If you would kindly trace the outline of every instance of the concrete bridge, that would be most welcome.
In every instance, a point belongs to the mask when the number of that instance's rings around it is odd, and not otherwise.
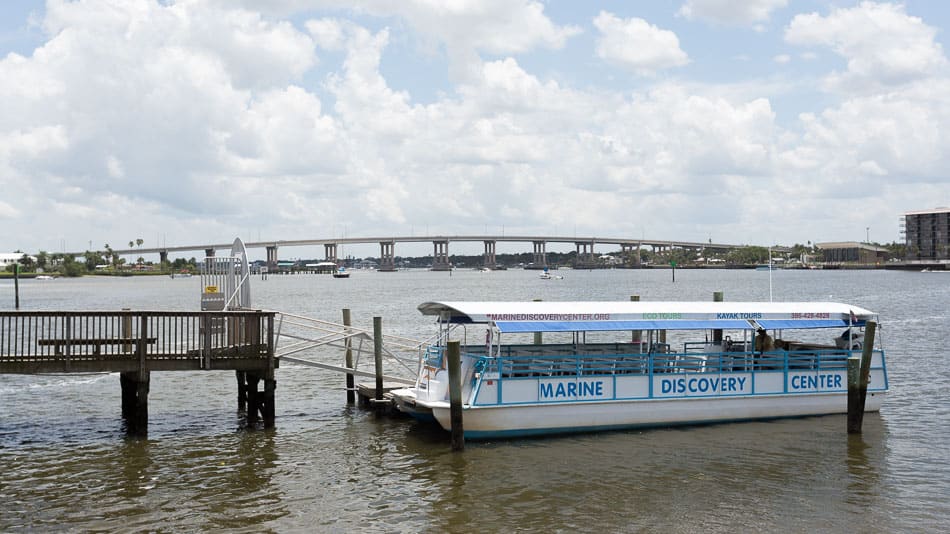
[[[546,249],[548,243],[573,243],[576,248],[578,260],[581,264],[592,264],[596,263],[595,246],[610,246],[619,247],[623,253],[638,251],[643,247],[651,247],[653,252],[660,252],[674,248],[701,250],[727,251],[748,246],[731,244],[665,240],[613,238],[607,237],[584,237],[508,235],[436,235],[432,236],[366,237],[289,240],[249,242],[245,244],[247,248],[265,248],[267,263],[271,270],[276,270],[279,247],[324,246],[325,261],[336,262],[338,247],[345,245],[378,243],[380,248],[380,261],[378,271],[395,271],[395,244],[400,243],[412,243],[431,242],[433,246],[433,270],[451,270],[449,259],[449,242],[482,242],[484,246],[484,267],[495,268],[497,264],[495,254],[497,242],[533,243],[533,265],[540,269],[547,266]],[[231,250],[232,243],[214,243],[180,246],[127,249],[112,249],[119,255],[159,254],[161,261],[166,261],[169,253],[204,251],[206,256],[214,256],[216,250]],[[82,251],[66,254],[83,255]],[[635,261],[639,261],[639,254],[635,254]]]

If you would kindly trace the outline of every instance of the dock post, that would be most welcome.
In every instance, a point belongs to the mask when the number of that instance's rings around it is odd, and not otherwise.
[[[270,429],[275,427],[275,400],[276,380],[271,373],[269,376],[264,378],[264,390],[262,394],[261,413],[265,429]]]
[[[642,338],[642,330],[633,330],[632,333],[631,343],[640,343]],[[640,296],[638,295],[630,295],[630,302],[640,302]]]
[[[121,326],[121,335],[123,338],[130,339],[132,338],[132,315],[126,315],[122,317]],[[123,353],[131,353],[133,349],[131,341],[122,346]],[[130,312],[130,308],[122,308],[122,312]]]
[[[139,318],[138,340],[135,347],[138,364],[138,371],[124,374],[127,381],[131,379],[132,383],[126,383],[127,388],[123,392],[123,413],[128,407],[127,428],[128,434],[138,437],[147,437],[148,431],[148,397],[150,385],[150,374],[147,363],[147,346],[145,341],[148,335],[148,318],[144,313]],[[128,399],[129,405],[124,405]]]
[[[248,398],[246,376],[246,372],[239,370],[235,371],[237,386],[237,395],[238,411],[243,412],[247,410],[247,404]]]
[[[121,403],[122,415],[125,420],[130,420],[134,413],[136,394],[134,378],[128,373],[120,373]]]
[[[534,335],[534,344],[537,345],[541,345],[542,343],[542,333],[540,332],[535,332]],[[533,299],[534,302],[540,302],[543,300],[541,299]]]
[[[267,330],[268,334],[267,347],[267,360],[268,364],[264,378],[264,385],[262,415],[264,420],[264,429],[270,429],[275,427],[275,414],[276,400],[275,396],[276,384],[275,367],[276,369],[275,354],[274,321],[274,314],[267,314]]]
[[[858,421],[858,414],[863,415],[863,410],[860,404],[859,384],[860,378],[861,357],[855,356],[851,356],[847,358],[847,379],[848,383],[847,412],[847,434],[854,434],[861,433],[862,421]]]
[[[126,422],[127,435],[138,437],[147,437],[148,429],[148,409],[149,375],[147,371],[143,374],[136,372],[126,372],[120,373],[122,415]]]
[[[254,427],[257,423],[259,419],[260,407],[260,396],[258,389],[260,378],[258,374],[254,372],[246,372],[247,396],[247,401],[246,423],[248,428]]]
[[[847,430],[849,434],[862,433],[863,418],[865,407],[871,360],[873,353],[873,346],[876,328],[876,322],[867,320],[865,327],[864,343],[860,363],[857,356],[848,357],[848,417]],[[858,368],[853,371],[852,367]]]
[[[349,369],[353,368],[352,342],[350,336],[349,328],[351,325],[351,309],[342,309],[343,320],[343,324],[345,328],[347,336],[344,341],[345,347],[345,366]],[[347,372],[345,381],[347,403],[352,405],[355,401],[355,383],[353,374]]]
[[[464,439],[462,405],[461,376],[460,353],[460,341],[449,341],[447,345],[447,363],[449,375],[450,414],[451,428],[451,445],[452,451],[460,451],[464,449]]]
[[[382,317],[373,317],[374,356],[375,368],[375,397],[377,408],[381,407],[381,402],[383,398],[383,390],[384,386],[383,381],[382,350]]]
[[[19,263],[14,263],[14,274],[15,296],[15,309],[19,310],[20,306],[19,302]]]

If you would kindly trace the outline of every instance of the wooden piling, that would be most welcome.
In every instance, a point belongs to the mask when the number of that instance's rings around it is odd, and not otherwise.
[[[375,376],[376,381],[375,398],[377,407],[382,406],[383,392],[383,385],[382,342],[382,317],[373,317],[373,324],[374,348]]]
[[[247,396],[247,407],[246,418],[247,428],[255,427],[259,419],[260,407],[261,398],[258,389],[258,385],[260,381],[260,377],[257,373],[251,372],[246,372]]]
[[[264,379],[264,390],[262,394],[261,413],[265,429],[270,429],[275,427],[275,400],[276,380],[271,376]]]
[[[14,274],[15,296],[15,309],[19,310],[20,306],[19,291],[19,264],[14,262]]]
[[[861,433],[862,429],[871,361],[876,328],[876,323],[872,321],[867,321],[865,326],[864,343],[861,357],[859,362],[852,360],[858,360],[857,356],[848,357],[848,411],[847,430],[849,434]],[[852,367],[858,368],[854,371]]]
[[[453,451],[460,451],[464,449],[464,440],[462,406],[461,375],[460,352],[460,341],[450,341],[447,345],[447,349],[446,353],[449,376],[450,413],[451,429],[451,447]]]
[[[721,345],[723,340],[723,329],[714,329],[713,332],[713,343]],[[724,293],[721,291],[715,291],[713,294],[713,302],[723,302],[724,297]]]
[[[147,437],[148,431],[148,397],[150,386],[150,377],[147,371],[143,376],[139,375],[135,385],[135,407],[133,417],[134,424],[133,428],[132,435],[139,437]]]
[[[246,374],[244,371],[236,370],[235,373],[237,385],[237,394],[238,412],[246,412],[247,408],[248,395],[247,390]]]
[[[860,404],[860,395],[859,390],[860,376],[861,358],[857,356],[851,356],[847,358],[847,377],[848,385],[847,408],[847,433],[852,434],[861,433],[861,426],[862,422],[858,420],[857,413],[863,414],[863,410]]]
[[[632,333],[631,343],[640,343],[642,338],[642,330],[633,330]],[[629,297],[631,302],[640,302],[640,295],[632,295]]]
[[[541,345],[542,343],[542,333],[540,332],[535,332],[534,335],[534,344],[537,345]],[[533,299],[534,302],[540,302],[543,300],[541,299]]]
[[[353,368],[352,342],[349,336],[349,328],[351,325],[351,309],[342,309],[343,323],[347,336],[344,342],[345,346],[345,366],[349,369]],[[345,382],[347,403],[352,405],[355,401],[355,382],[353,374],[347,372]]]
[[[148,429],[148,410],[149,374],[145,373],[144,377],[137,372],[122,372],[120,376],[121,398],[122,415],[126,422],[126,430],[128,435],[136,437],[147,437]]]
[[[120,373],[121,403],[122,417],[128,421],[132,416],[134,412],[135,401],[136,393],[134,385],[135,383],[134,378],[129,376],[131,373]]]

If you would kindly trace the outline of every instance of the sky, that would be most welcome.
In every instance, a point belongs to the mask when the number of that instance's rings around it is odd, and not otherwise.
[[[697,0],[575,2],[518,0],[6,0],[0,3],[0,251],[52,252],[124,247],[141,238],[145,247],[252,241],[419,235],[552,235],[661,239],[761,245],[854,240],[901,241],[900,218],[904,212],[950,206],[950,75],[944,43],[950,23],[950,4],[941,1]]]

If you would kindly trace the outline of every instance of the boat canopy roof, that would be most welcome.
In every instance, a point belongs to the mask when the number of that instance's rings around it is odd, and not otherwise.
[[[417,307],[423,315],[438,316],[440,321],[455,323],[492,323],[502,332],[551,332],[645,330],[663,329],[674,330],[719,329],[796,329],[859,326],[876,316],[872,311],[842,303],[824,302],[588,302],[426,302]]]

